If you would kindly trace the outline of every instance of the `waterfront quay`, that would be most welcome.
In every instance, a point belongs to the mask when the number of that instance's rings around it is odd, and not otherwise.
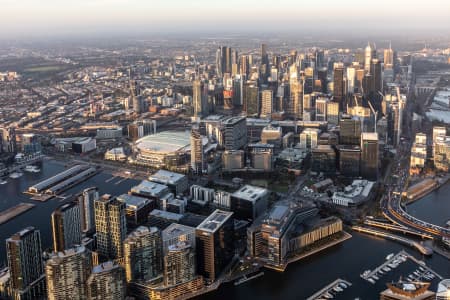
[[[36,205],[29,203],[20,203],[20,204],[0,212],[0,225],[9,221],[19,215],[33,208]]]
[[[292,254],[292,256],[287,259],[285,263],[278,265],[264,264],[264,267],[270,269],[281,272],[283,272],[287,269],[288,265],[315,254],[329,248],[339,244],[351,238],[353,236],[343,230],[339,236],[330,237],[325,241],[319,241],[309,249],[297,254]]]

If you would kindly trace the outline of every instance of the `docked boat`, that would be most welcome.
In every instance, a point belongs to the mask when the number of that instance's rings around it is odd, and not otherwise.
[[[340,282],[342,283],[339,283],[340,287],[344,289],[348,287],[347,284],[344,283],[344,282]]]
[[[389,260],[393,258],[394,256],[393,252],[392,254],[391,252],[390,254],[386,256],[386,260]]]
[[[336,292],[341,292],[344,290],[340,287],[338,286],[340,285],[337,285],[332,289]]]
[[[379,280],[379,277],[376,275],[372,275],[372,278],[376,280]]]
[[[373,284],[375,284],[375,280],[371,278],[369,278],[368,281]]]
[[[327,299],[332,299],[335,297],[330,293],[328,292],[324,294],[323,297],[325,297]]]
[[[31,165],[27,165],[24,169],[24,171],[32,173],[37,173],[41,171],[40,168],[36,167],[38,166]]]
[[[362,277],[366,277],[369,273],[370,274],[371,271],[369,270],[364,271],[361,275]]]
[[[19,172],[14,172],[10,174],[9,177],[13,179],[17,179],[21,177],[22,175],[23,177],[23,173]]]
[[[387,266],[386,266],[381,269],[386,272],[388,272],[392,270]]]
[[[3,185],[7,183],[7,181],[5,180],[0,180],[0,185]]]

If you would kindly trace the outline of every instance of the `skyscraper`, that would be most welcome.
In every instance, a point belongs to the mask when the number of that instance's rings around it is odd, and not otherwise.
[[[80,207],[81,219],[81,226],[83,232],[92,232],[95,230],[94,205],[94,201],[99,198],[99,193],[97,187],[91,187],[84,190],[78,197],[78,203]]]
[[[261,91],[261,117],[270,117],[273,111],[273,91],[269,89],[268,89]]]
[[[204,117],[208,115],[208,105],[207,100],[208,102],[207,88],[203,82],[198,79],[195,79],[193,83],[193,101],[194,113],[194,117],[199,118],[200,118]]]
[[[164,284],[167,286],[172,286],[180,284],[194,279],[196,272],[195,252],[191,245],[187,242],[181,242],[169,246],[167,254],[164,257]]]
[[[384,66],[385,70],[388,69],[393,69],[394,65],[394,52],[390,44],[388,49],[385,49],[384,52]]]
[[[219,210],[215,210],[212,214],[205,219],[196,229],[196,247],[198,272],[211,282],[215,280],[230,262],[234,254],[233,238],[234,234],[234,223],[232,217],[233,213]]]
[[[202,137],[200,133],[199,125],[195,125],[192,127],[190,140],[191,144],[191,167],[194,173],[197,174],[203,174],[206,170],[206,162],[204,158]]]
[[[338,66],[334,68],[333,91],[333,101],[339,103],[340,110],[342,111],[345,106],[345,97],[346,93],[345,90],[344,73],[344,69],[343,64],[342,66]]]
[[[68,249],[80,244],[82,239],[81,225],[81,221],[80,208],[77,202],[73,201],[72,202],[66,203],[60,206],[52,213],[51,218],[52,229],[53,243],[53,250],[56,252],[65,251],[63,250]]]
[[[369,42],[366,48],[365,47],[364,64],[364,69],[366,72],[366,73],[370,72],[370,65],[373,58],[376,58],[376,49],[371,47],[370,43]]]
[[[125,217],[126,204],[109,195],[105,195],[95,201],[95,221],[97,236],[97,252],[105,258],[113,259],[122,258],[123,256],[123,245],[122,243],[126,236],[126,215]]]
[[[123,268],[119,265],[111,261],[109,261],[93,267],[91,274],[88,279],[87,283],[88,291],[88,300],[121,300],[125,299],[126,292],[126,288],[125,273]]]
[[[68,299],[79,300],[83,300],[87,298],[87,280],[91,271],[91,252],[83,246],[78,246],[73,248],[52,254],[49,260],[47,260],[45,268],[46,273],[47,291],[47,296],[49,300],[63,300]]]
[[[124,263],[127,282],[134,281],[147,281],[156,277],[162,273],[162,247],[161,232],[155,227],[148,227],[140,226],[127,237],[124,241]]]
[[[376,133],[363,132],[361,135],[361,177],[371,180],[377,180],[378,176],[378,164],[379,160],[378,153],[378,134]]]
[[[259,89],[256,83],[257,82],[249,81],[247,82],[246,82],[243,88],[243,110],[247,115],[248,116],[254,116],[258,115],[260,110],[259,103]]]
[[[42,259],[42,252],[40,235],[40,231],[35,229],[34,227],[28,227],[13,235],[6,240],[6,246],[8,266],[10,271],[11,285],[15,299],[24,300],[29,300],[38,299],[45,295],[45,280],[44,267]]]
[[[289,82],[290,96],[288,101],[287,110],[287,114],[295,118],[302,118],[303,109],[302,105],[303,103],[303,85],[301,81],[298,77],[297,67],[294,65],[290,67],[289,75],[290,73]]]

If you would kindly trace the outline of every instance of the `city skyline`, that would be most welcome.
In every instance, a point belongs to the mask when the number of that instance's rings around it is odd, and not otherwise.
[[[0,32],[0,38],[43,37],[64,36],[133,35],[175,33],[208,33],[212,32],[227,33],[302,33],[306,34],[325,33],[343,34],[341,30],[349,30],[359,34],[369,29],[370,34],[389,33],[402,33],[407,34],[449,32],[450,22],[446,15],[450,8],[449,1],[435,0],[428,1],[426,6],[408,1],[394,1],[382,0],[373,5],[362,4],[355,0],[346,0],[337,2],[328,0],[317,3],[305,3],[301,4],[291,0],[283,0],[278,2],[249,0],[244,2],[233,0],[211,3],[205,0],[188,1],[172,0],[165,1],[119,0],[65,1],[45,0],[37,2],[28,0],[20,1],[3,0],[0,16],[8,29]]]

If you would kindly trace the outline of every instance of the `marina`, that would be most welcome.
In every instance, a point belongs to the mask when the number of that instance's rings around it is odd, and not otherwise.
[[[309,300],[314,300],[329,299],[334,298],[334,295],[343,291],[352,285],[351,283],[343,279],[338,278],[334,281],[321,289],[311,296],[306,299]]]
[[[0,213],[0,225],[9,221],[19,215],[24,213],[29,210],[36,206],[35,205],[30,203],[20,203],[20,204],[5,210]]]
[[[260,277],[264,275],[264,272],[260,272],[254,275],[248,276],[245,275],[239,279],[234,282],[235,287],[236,286],[245,283],[249,281]]]
[[[363,279],[373,284],[380,279],[379,277],[397,268],[400,264],[405,262],[409,259],[418,265],[418,269],[413,273],[408,276],[409,281],[421,280],[424,278],[429,281],[436,277],[442,281],[443,277],[435,271],[426,265],[424,261],[419,260],[402,249],[401,251],[394,255],[392,254],[388,255],[385,262],[373,270],[366,270],[359,276]]]

